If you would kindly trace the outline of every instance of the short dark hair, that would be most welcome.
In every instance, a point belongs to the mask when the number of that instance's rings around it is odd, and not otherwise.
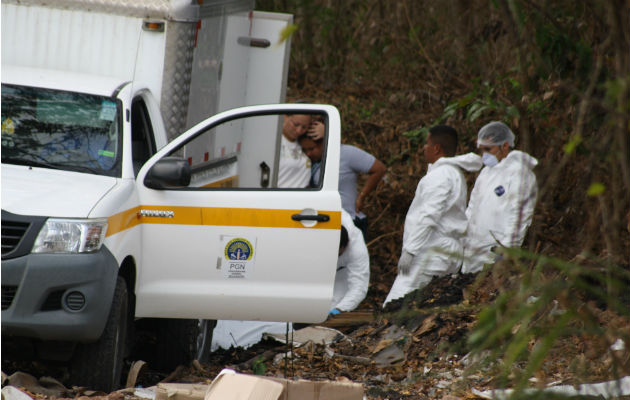
[[[343,248],[347,247],[349,241],[349,237],[347,229],[342,225],[341,227],[340,238],[340,242],[339,249],[343,249]]]
[[[301,143],[302,140],[309,139],[318,144],[323,142],[323,138],[318,139],[316,140],[307,135],[309,134],[308,133],[304,133],[297,138],[297,142],[300,143]]]
[[[449,157],[455,156],[457,150],[458,142],[458,136],[457,131],[453,128],[447,125],[436,125],[429,130],[430,135],[433,142],[440,145],[445,155]]]

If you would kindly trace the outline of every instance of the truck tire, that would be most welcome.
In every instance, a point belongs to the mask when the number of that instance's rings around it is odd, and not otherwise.
[[[157,357],[156,366],[159,370],[166,371],[171,371],[180,365],[187,365],[193,360],[206,361],[210,350],[213,330],[216,324],[215,320],[189,319],[159,319],[156,331],[157,341]]]
[[[104,330],[99,340],[95,343],[79,344],[76,349],[71,368],[71,379],[74,384],[87,387],[90,389],[103,391],[108,393],[119,388],[121,384],[121,378],[123,363],[126,351],[128,324],[128,293],[124,278],[118,277],[110,311]]]

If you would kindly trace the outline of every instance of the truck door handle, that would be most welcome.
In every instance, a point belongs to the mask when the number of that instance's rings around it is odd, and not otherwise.
[[[325,214],[309,215],[299,214],[295,214],[291,216],[292,220],[298,221],[302,221],[309,220],[321,222],[326,222],[330,220],[330,216]]]
[[[266,48],[270,46],[270,41],[266,39],[262,38],[244,37],[238,37],[237,39],[237,43],[244,46],[254,47],[261,48]]]

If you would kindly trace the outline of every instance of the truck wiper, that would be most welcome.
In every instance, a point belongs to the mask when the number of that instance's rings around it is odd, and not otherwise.
[[[50,163],[41,161],[27,160],[22,158],[12,157],[2,157],[2,162],[11,164],[46,168],[60,170],[66,170],[76,172],[88,172],[94,174],[100,175],[101,171],[97,169],[85,166],[62,163]]]
[[[62,167],[56,165],[41,161],[28,160],[23,158],[13,157],[2,157],[1,161],[4,163],[36,167],[40,167],[54,169],[62,169]]]
[[[63,163],[56,163],[54,164],[55,168],[60,169],[68,170],[76,172],[88,172],[99,175],[103,173],[102,172],[101,170],[90,167],[80,165]]]

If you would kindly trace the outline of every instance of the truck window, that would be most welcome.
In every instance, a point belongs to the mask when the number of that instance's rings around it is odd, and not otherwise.
[[[142,165],[156,152],[152,127],[150,117],[145,103],[143,99],[139,97],[133,100],[131,115],[132,143],[132,157],[134,173],[136,176]]]
[[[2,162],[5,163],[112,176],[121,176],[121,106],[117,100],[109,97],[40,88],[2,84],[2,118],[1,128],[2,136]]]
[[[186,158],[191,167],[192,175],[189,187],[211,189],[221,188],[246,189],[264,189],[287,188],[298,189],[319,188],[319,184],[311,186],[310,182],[311,172],[311,161],[302,150],[297,139],[288,151],[283,142],[282,133],[285,116],[274,114],[251,116],[227,121],[203,131],[186,144],[173,150],[170,155]],[[306,180],[300,179],[301,183],[287,186],[278,183],[279,171],[283,166],[282,157],[288,157],[301,175],[308,174]],[[321,142],[321,161],[325,156],[326,137]],[[318,168],[316,173],[322,175],[324,171]],[[321,178],[315,180],[321,183]]]

